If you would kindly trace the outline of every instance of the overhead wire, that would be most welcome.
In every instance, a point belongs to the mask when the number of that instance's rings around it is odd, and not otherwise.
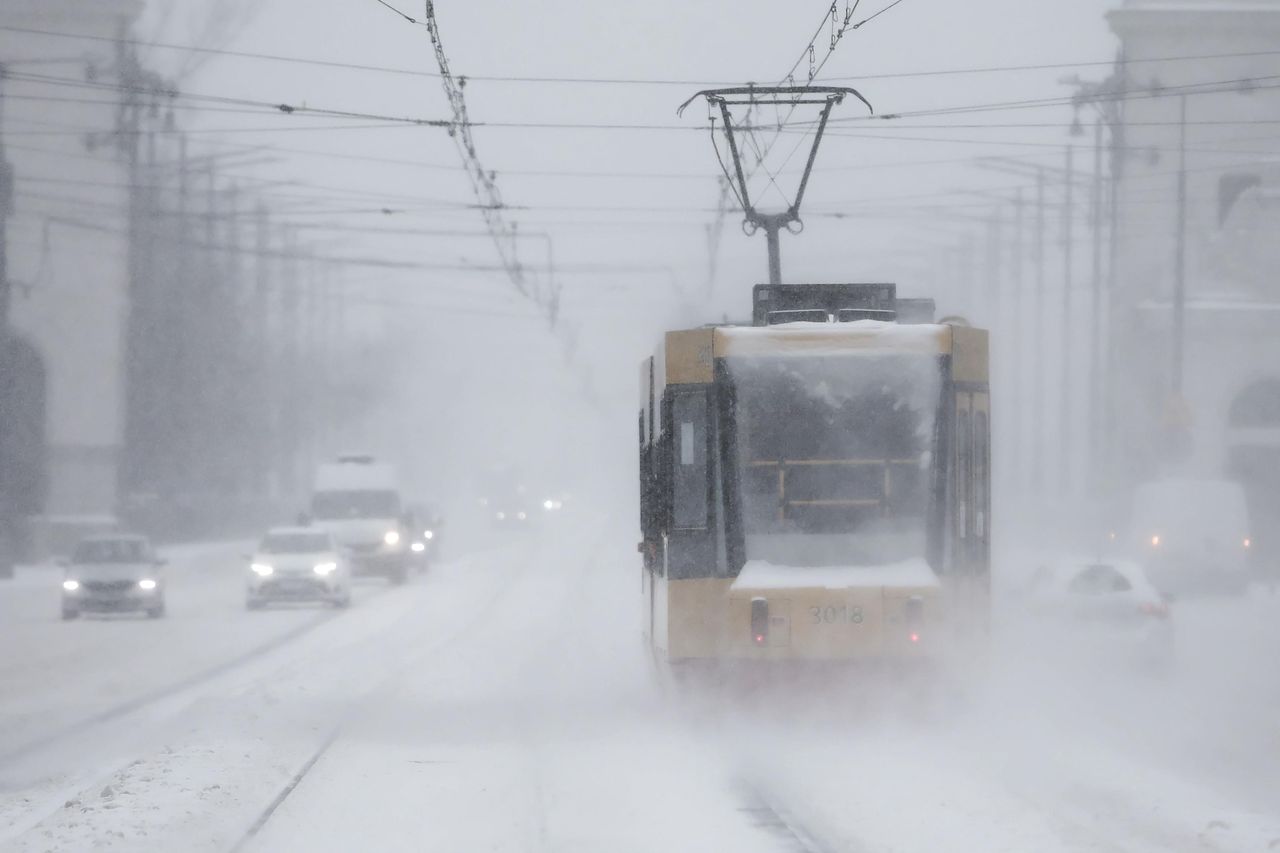
[[[209,55],[405,76],[439,78],[440,74],[423,70],[229,49],[222,49],[153,40],[111,37],[41,28],[0,25],[0,31],[47,37],[205,54]],[[907,79],[921,77],[966,75],[1113,66],[1113,59],[1102,59],[1000,66],[979,66],[821,78],[829,82],[861,80]],[[731,84],[735,81],[720,81],[668,78],[583,77],[496,75],[467,75],[468,82],[650,86],[694,86],[707,87]],[[1132,65],[1280,56],[1280,49],[1276,50],[1170,55],[1125,59],[1126,65]]]

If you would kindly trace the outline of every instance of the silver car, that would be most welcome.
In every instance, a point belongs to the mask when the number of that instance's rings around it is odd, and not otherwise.
[[[144,612],[149,618],[159,618],[165,615],[165,581],[163,569],[167,562],[157,556],[151,544],[145,537],[130,535],[110,535],[85,539],[76,546],[70,559],[59,561],[66,569],[62,587],[61,611],[63,620],[76,619],[82,612]]]

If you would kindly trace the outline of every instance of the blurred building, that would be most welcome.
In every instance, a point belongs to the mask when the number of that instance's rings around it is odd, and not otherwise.
[[[126,212],[129,197],[126,165],[121,155],[119,98],[113,93],[87,90],[82,85],[111,71],[118,58],[114,40],[141,12],[141,0],[6,0],[0,7],[0,61],[4,62],[3,153],[12,170],[12,193],[5,224],[8,292],[0,388],[0,495],[17,538],[38,546],[39,541],[108,523],[115,506],[123,421],[122,390],[128,283]]]
[[[1258,530],[1280,529],[1280,283],[1280,139],[1271,123],[1280,113],[1280,0],[1127,0],[1108,17],[1122,44],[1114,85],[1126,93],[1117,110],[1113,170],[1118,173],[1117,246],[1110,316],[1109,423],[1114,442],[1112,470],[1121,484],[1175,470],[1210,476],[1225,474],[1245,481]],[[1185,252],[1185,334],[1181,392],[1175,374],[1175,299],[1180,250]],[[1185,156],[1185,230],[1179,227],[1179,173]]]

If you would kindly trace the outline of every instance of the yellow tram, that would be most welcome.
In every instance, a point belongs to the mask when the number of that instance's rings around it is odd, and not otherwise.
[[[932,300],[899,300],[892,284],[756,286],[752,323],[667,332],[656,353],[642,364],[639,421],[644,630],[654,657],[667,662],[788,661],[903,661],[935,658],[985,635],[989,610],[990,496],[990,403],[987,332],[959,323],[934,323]]]

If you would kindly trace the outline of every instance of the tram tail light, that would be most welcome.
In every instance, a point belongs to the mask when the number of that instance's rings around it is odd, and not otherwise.
[[[758,646],[763,646],[767,644],[769,627],[769,608],[767,598],[753,598],[751,602],[751,633],[754,644]]]
[[[920,596],[912,596],[907,600],[904,614],[909,640],[912,644],[919,644],[924,618],[924,599]]]

